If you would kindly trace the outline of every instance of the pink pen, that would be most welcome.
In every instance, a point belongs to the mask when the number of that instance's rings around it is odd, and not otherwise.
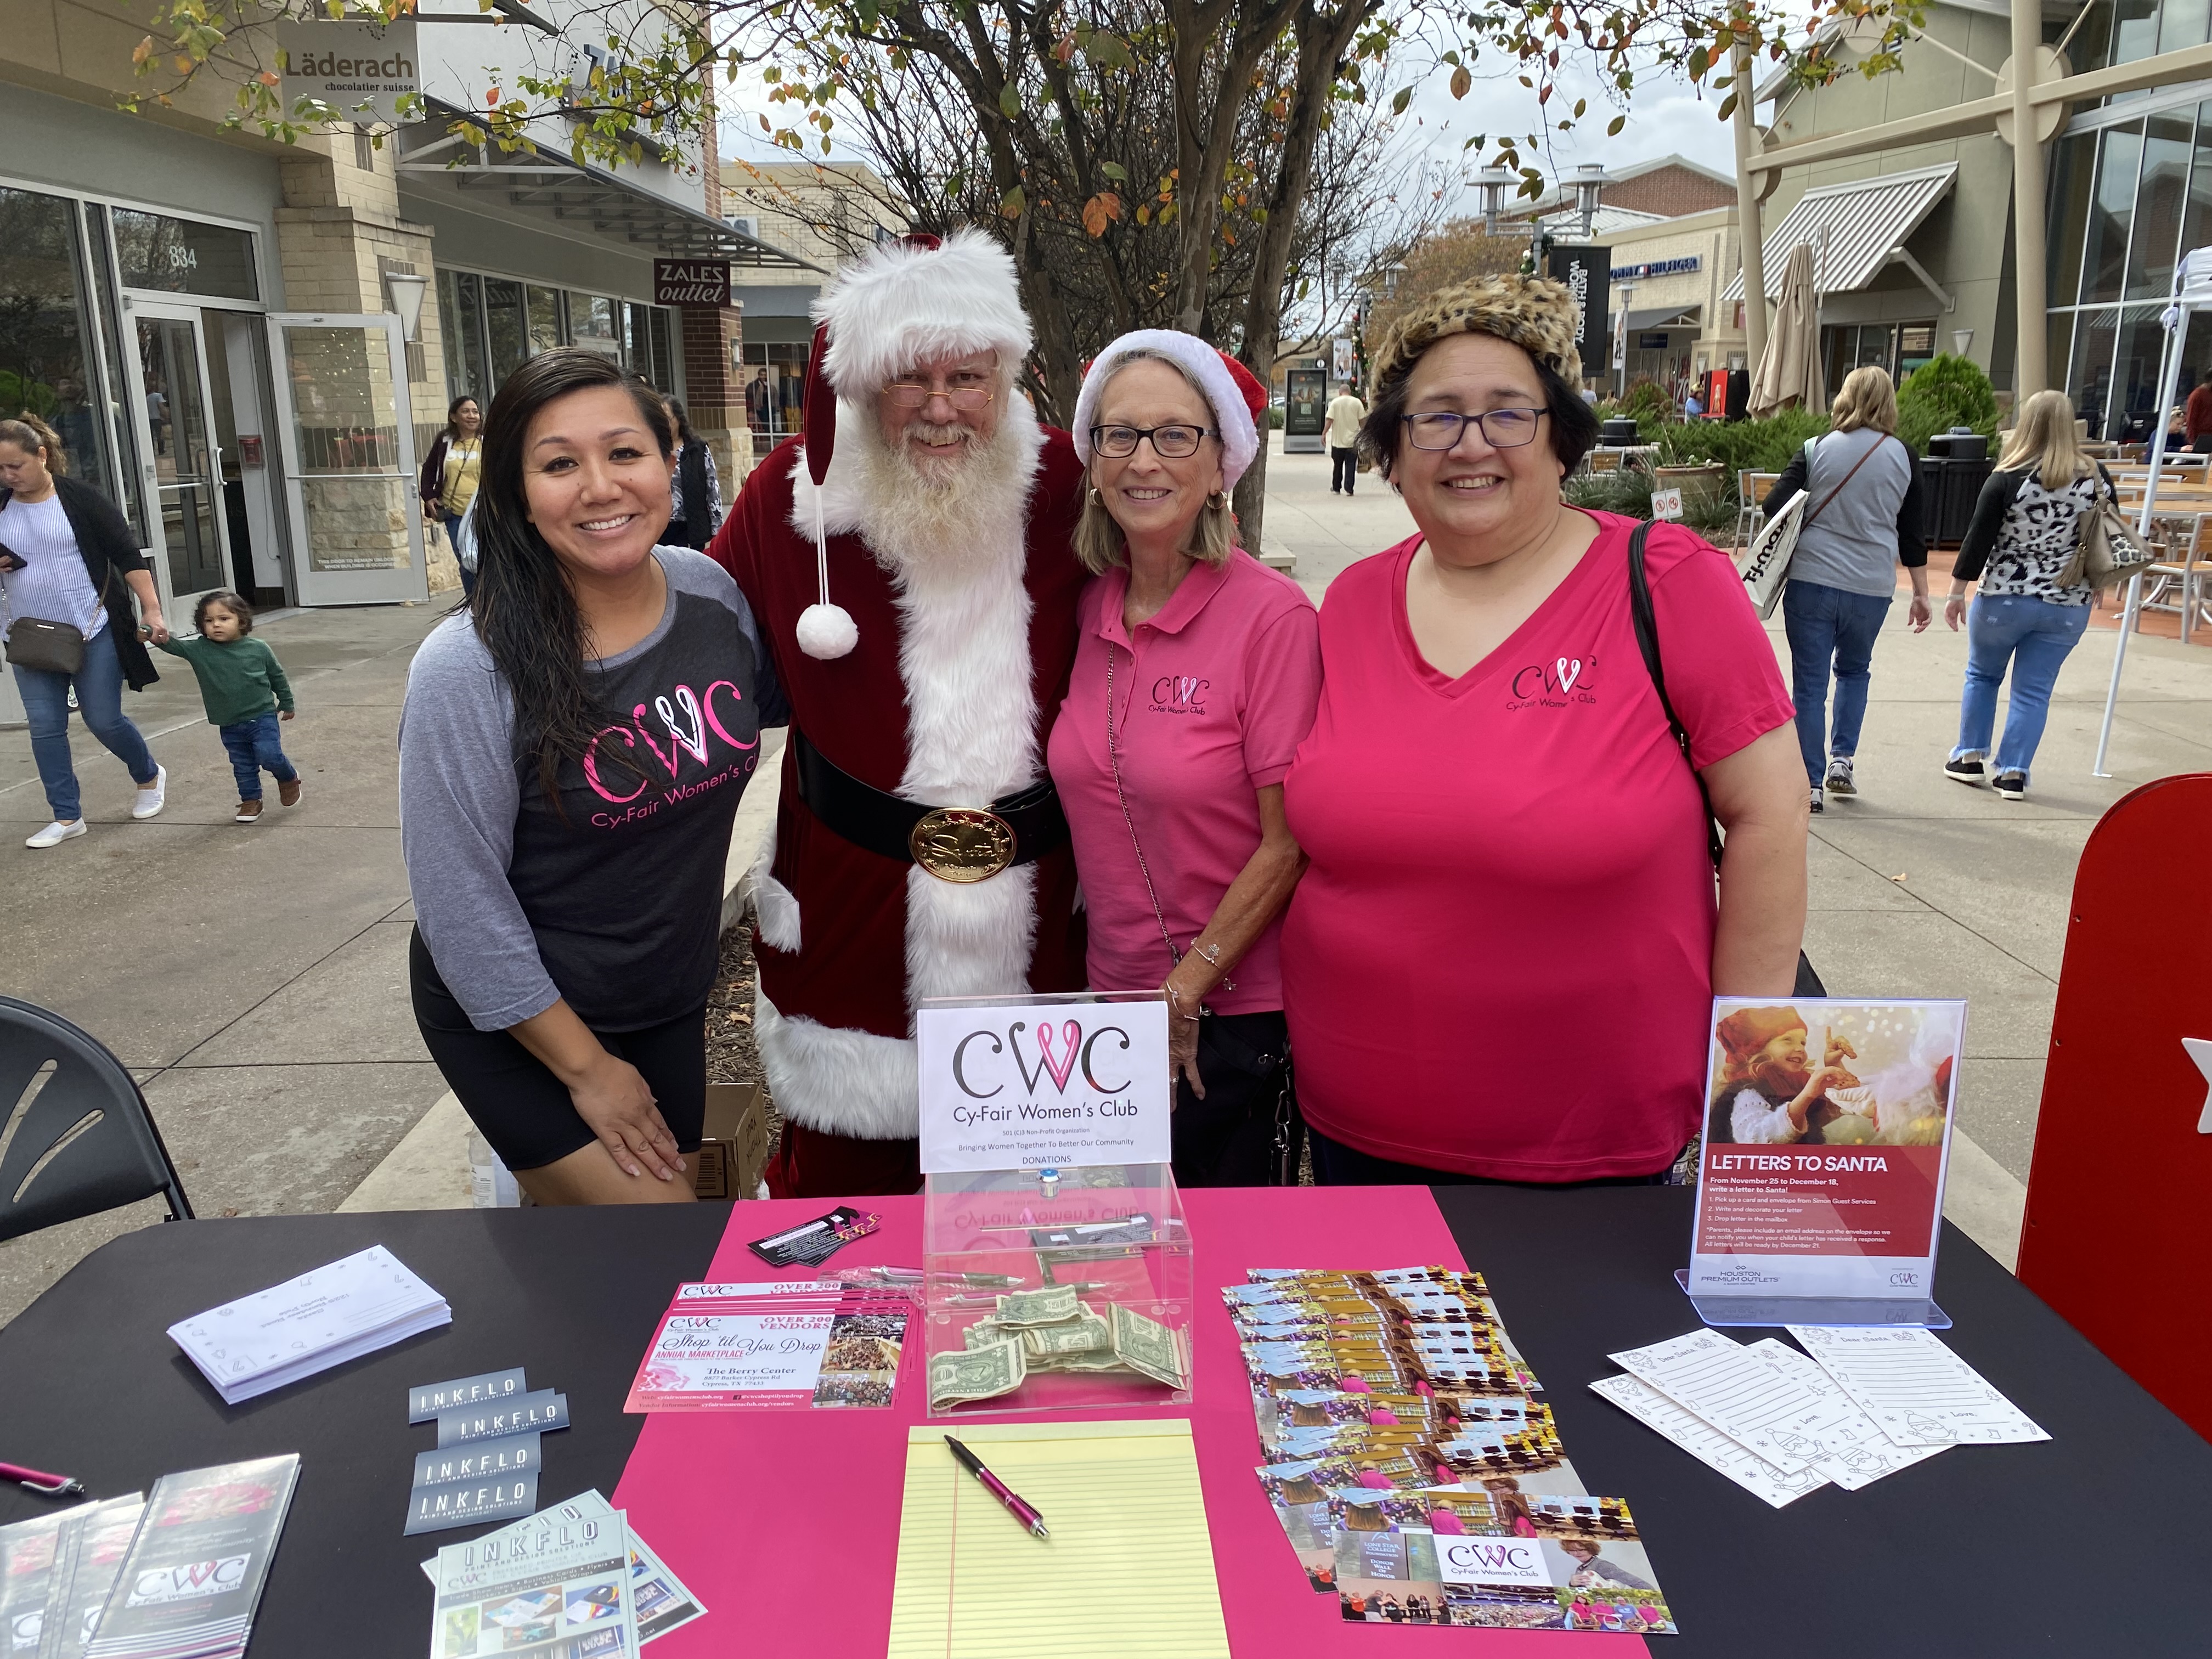
[[[85,1489],[82,1482],[65,1475],[52,1474],[10,1463],[0,1462],[0,1480],[13,1481],[33,1492],[52,1496],[82,1494]]]
[[[956,1458],[1036,1537],[1047,1540],[1050,1536],[1039,1513],[1000,1481],[958,1440],[949,1435],[943,1437]]]

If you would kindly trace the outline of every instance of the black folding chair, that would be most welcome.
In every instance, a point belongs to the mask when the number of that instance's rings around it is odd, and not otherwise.
[[[193,1218],[193,1212],[142,1092],[126,1068],[97,1040],[61,1017],[29,1003],[0,995],[0,1241],[156,1195],[165,1197],[172,1219]]]

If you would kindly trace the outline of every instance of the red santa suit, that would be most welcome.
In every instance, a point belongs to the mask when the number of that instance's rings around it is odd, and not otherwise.
[[[1008,387],[998,392],[998,422],[1021,462],[1004,492],[979,504],[958,560],[894,576],[868,537],[897,504],[870,497],[885,475],[865,465],[864,447],[880,444],[872,404],[881,386],[921,360],[995,349],[1010,369],[1027,354],[1030,335],[1018,305],[1011,261],[985,238],[967,233],[936,249],[891,244],[840,275],[817,307],[829,333],[816,365],[839,395],[833,456],[819,492],[809,475],[804,437],[785,442],[756,469],[709,550],[745,592],[793,710],[773,850],[756,872],[759,994],[756,1030],[770,1090],[787,1130],[769,1184],[778,1196],[905,1192],[917,1188],[918,1090],[910,1011],[923,998],[1079,990],[1085,981],[1073,856],[1062,832],[1044,852],[978,882],[956,884],[839,833],[834,799],[805,799],[800,757],[805,744],[861,784],[925,807],[987,807],[1045,781],[1045,726],[1065,692],[1075,647],[1075,604],[1086,575],[1070,549],[1085,477],[1066,434],[1041,427],[1025,398]],[[850,617],[859,638],[847,655],[821,656],[815,509],[825,534],[827,597]],[[823,409],[810,407],[809,430],[821,441]]]

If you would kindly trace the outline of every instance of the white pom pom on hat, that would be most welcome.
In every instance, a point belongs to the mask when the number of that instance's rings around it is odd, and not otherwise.
[[[804,653],[818,659],[833,660],[852,653],[858,642],[857,625],[848,611],[836,605],[817,603],[804,609],[794,628],[798,644]]]

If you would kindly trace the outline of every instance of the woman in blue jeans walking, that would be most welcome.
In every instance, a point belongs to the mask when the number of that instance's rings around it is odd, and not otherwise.
[[[87,833],[67,730],[72,687],[87,729],[127,768],[137,787],[132,817],[150,818],[164,805],[166,777],[135,725],[121,712],[120,692],[126,679],[135,691],[158,680],[129,600],[135,593],[147,636],[159,641],[169,637],[153,580],[134,536],[113,505],[92,487],[67,476],[60,440],[44,422],[27,413],[0,422],[0,587],[4,590],[9,629],[22,618],[36,618],[75,628],[82,637],[82,665],[72,673],[11,665],[29,726],[33,757],[53,818],[25,842],[31,848],[46,848]]]
[[[2059,669],[2085,633],[2094,590],[2087,583],[2063,583],[2099,495],[2112,486],[2077,444],[2073,406],[2063,392],[2047,390],[2026,400],[1996,468],[1984,485],[1954,569],[1946,619],[1954,632],[1966,614],[1971,654],[1965,678],[1959,740],[1944,768],[1946,775],[1972,786],[1989,782],[2006,800],[2022,800]],[[1990,755],[1997,695],[2009,664],[2013,678],[2006,725],[1993,760]],[[1978,578],[1981,590],[1968,609],[1967,592]]]
[[[1868,699],[1873,647],[1894,593],[1896,564],[1906,567],[1914,590],[1909,616],[1913,632],[1923,631],[1930,619],[1917,462],[1897,437],[1895,389],[1886,370],[1869,365],[1850,373],[1831,406],[1833,429],[1793,459],[1766,500],[1771,517],[1802,489],[1809,497],[1783,599],[1797,733],[1814,813],[1825,811],[1826,795],[1856,796],[1855,757]],[[1836,684],[1832,726],[1828,711],[1831,671]]]

